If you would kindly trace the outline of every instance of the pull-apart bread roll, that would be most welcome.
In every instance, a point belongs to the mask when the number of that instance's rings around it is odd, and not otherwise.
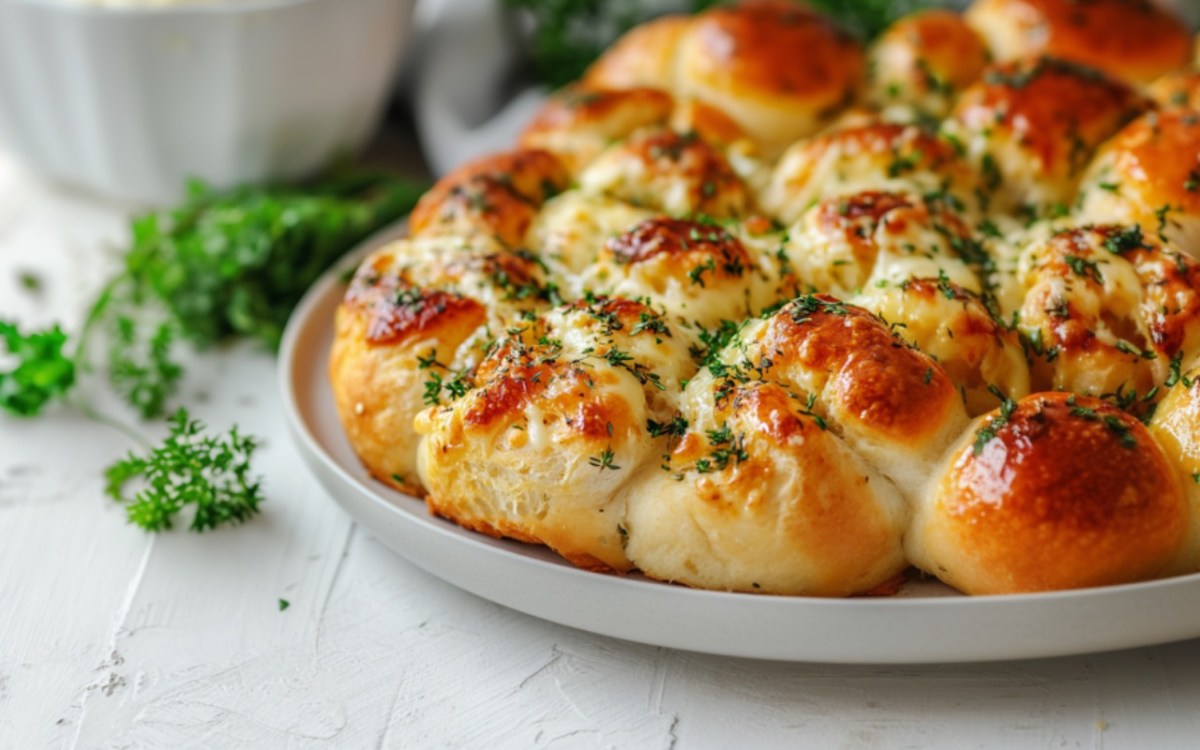
[[[868,313],[825,296],[804,297],[742,330],[719,357],[687,385],[679,417],[667,429],[670,450],[660,463],[647,466],[623,493],[627,499],[627,552],[639,569],[653,577],[709,588],[809,595],[844,595],[869,591],[899,574],[905,566],[900,544],[908,518],[904,496],[967,421],[954,387],[934,360],[897,342],[887,326]]]
[[[663,128],[639,131],[625,141],[612,145],[594,160],[579,177],[580,189],[586,193],[610,196],[634,205],[680,216],[698,213],[717,218],[737,217],[748,213],[751,199],[749,192],[721,152],[695,134]]]
[[[1093,396],[1148,402],[1181,360],[1188,361],[1200,350],[1200,264],[1160,243],[1137,226],[1107,225],[1064,230],[1025,249],[1016,280],[1026,291],[1019,315],[1019,327],[1028,341],[1036,389],[1066,390]]]
[[[867,97],[869,103],[889,115],[894,112],[904,118],[922,117],[942,119],[949,113],[955,97],[978,78],[990,60],[988,51],[979,35],[956,13],[943,10],[930,10],[912,14],[895,22],[875,42],[869,52],[869,86]]]
[[[543,200],[566,185],[566,172],[557,158],[545,151],[525,150],[486,158],[467,165],[446,176],[425,195],[409,219],[413,239],[396,242],[376,252],[360,266],[337,313],[336,334],[330,362],[330,376],[339,415],[353,447],[374,477],[399,489],[418,494],[423,491],[416,475],[416,433],[412,424],[430,382],[459,388],[464,374],[481,358],[483,342],[522,312],[546,306],[556,298],[556,285],[547,278],[542,262],[518,247]]]
[[[1038,54],[1047,54],[1083,63],[1123,79],[1144,83],[1188,63],[1191,59],[1192,41],[1186,24],[1152,0],[976,0],[965,13],[966,19],[985,39],[996,58],[1002,61]]]
[[[653,420],[668,421],[676,408],[670,396],[695,369],[689,354],[689,338],[654,310],[640,303],[621,299],[596,299],[567,305],[519,327],[502,339],[474,374],[474,389],[458,400],[421,413],[416,428],[425,437],[420,448],[420,471],[430,509],[464,526],[490,534],[544,543],[579,567],[625,570],[631,567],[623,549],[623,504],[614,498],[638,465],[651,458],[655,447],[646,427]]]
[[[986,69],[980,81],[968,88],[958,101],[951,116],[942,126],[946,136],[954,140],[981,173],[984,190],[993,198],[991,210],[1018,211],[1035,217],[1071,206],[1080,176],[1098,146],[1142,111],[1146,102],[1125,84],[1089,68],[1055,58],[1039,57],[1019,60]]]
[[[542,204],[549,198],[566,188],[570,181],[566,166],[555,154],[539,149],[521,149],[478,159],[451,172],[438,181],[421,199],[409,217],[409,230],[413,236],[437,235],[458,236],[484,234],[509,247],[519,247]]]
[[[1079,215],[1083,221],[1136,223],[1196,258],[1200,256],[1200,112],[1182,109],[1148,113],[1130,124],[1108,142],[1098,154],[1081,186]]]
[[[973,211],[979,206],[980,187],[976,172],[956,151],[953,144],[916,125],[874,123],[844,128],[795,144],[782,156],[760,198],[761,208],[786,225],[794,222],[816,203],[826,198],[874,190],[936,195],[961,210]]]
[[[990,594],[1043,591],[1107,585],[1150,579],[1173,572],[1188,543],[1191,519],[1179,477],[1160,446],[1137,419],[1103,401],[1067,393],[1041,393],[1008,404],[977,421],[950,454],[944,470],[938,471],[919,504],[905,543],[910,561],[967,594]]]
[[[972,265],[986,258],[984,251],[977,246],[968,227],[939,200],[928,200],[910,193],[866,191],[822,200],[805,213],[798,222],[789,228],[789,239],[784,247],[789,265],[803,287],[844,297],[870,287],[882,287],[918,277],[943,277],[974,292],[981,292],[981,283]]]
[[[891,325],[900,337],[935,359],[958,388],[969,414],[974,417],[996,408],[1004,398],[1019,399],[1030,392],[1030,375],[1027,361],[1018,333],[996,318],[996,311],[978,294],[954,283],[943,275],[937,278],[911,278],[898,283],[868,286],[852,302],[874,312]]]
[[[755,262],[746,248],[734,235],[718,225],[691,220],[656,217],[643,222],[606,242],[590,278],[590,288],[629,298],[649,298],[673,315],[707,328],[715,327],[723,320],[742,320],[770,304],[768,285],[760,284]]]
[[[860,45],[822,16],[809,9],[790,2],[768,0],[712,9],[691,19],[669,18],[649,23],[627,34],[590,68],[583,81],[590,88],[654,87],[669,92],[681,103],[695,102],[728,118],[752,140],[767,159],[777,155],[793,141],[816,132],[855,98],[864,73],[864,56]]]
[[[427,400],[439,394],[430,392],[430,381],[450,389],[461,387],[463,377],[479,359],[489,330],[502,330],[508,320],[523,311],[546,305],[548,286],[538,264],[482,237],[470,242],[450,236],[401,240],[378,250],[360,266],[336,315],[336,334],[330,360],[330,378],[337,409],[350,442],[373,477],[406,492],[422,494],[416,473],[416,434],[412,421]]]
[[[671,116],[675,104],[669,95],[659,90],[647,88],[633,88],[625,90],[596,90],[570,86],[552,95],[521,134],[520,145],[526,148],[538,148],[553,152],[566,162],[576,174],[613,142],[624,138],[640,128],[665,125]]]

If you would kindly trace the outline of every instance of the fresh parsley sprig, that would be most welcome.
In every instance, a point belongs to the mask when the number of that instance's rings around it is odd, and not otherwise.
[[[10,371],[0,371],[0,408],[21,416],[36,416],[51,400],[72,390],[77,372],[89,370],[88,343],[95,336],[107,341],[105,370],[115,390],[146,419],[162,416],[183,374],[175,347],[182,339],[202,348],[230,338],[249,338],[275,349],[289,314],[309,286],[351,247],[411,210],[427,186],[414,181],[377,173],[356,173],[288,187],[246,187],[218,193],[194,182],[186,202],[175,209],[150,213],[132,220],[132,241],[119,274],[104,287],[73,343],[59,327],[23,335],[12,324],[2,324],[0,336],[18,364]]]
[[[199,532],[214,529],[224,524],[239,524],[256,515],[263,500],[260,479],[251,476],[251,458],[258,445],[256,439],[241,434],[235,425],[226,436],[209,435],[200,421],[192,419],[186,410],[181,408],[169,419],[170,433],[163,443],[141,456],[132,453],[108,467],[106,493],[116,501],[126,503],[127,520],[148,531],[159,531],[172,528],[176,516],[188,505],[195,506],[189,529]],[[131,494],[126,489],[131,482],[136,482],[139,488]]]
[[[8,353],[17,362],[11,370],[0,372],[0,407],[16,415],[31,416],[38,414],[51,400],[64,396],[75,385],[76,367],[72,358],[63,352],[68,336],[56,325],[47,330],[22,334],[15,324],[0,321],[0,336]]]

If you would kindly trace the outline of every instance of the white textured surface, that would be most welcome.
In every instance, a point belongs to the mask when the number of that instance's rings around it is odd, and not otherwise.
[[[124,523],[122,511],[102,498],[100,470],[129,445],[122,435],[59,407],[37,422],[0,417],[0,748],[667,747],[971,748],[1193,748],[1200,736],[1200,641],[1083,658],[946,667],[839,667],[751,662],[631,645],[540,622],[461,593],[407,564],[353,525],[305,474],[283,433],[271,359],[249,349],[214,353],[193,367],[184,393],[198,415],[221,429],[234,421],[268,440],[261,456],[270,499],[261,518],[242,528],[200,536],[178,531],[151,538]],[[0,316],[38,325],[58,318],[73,325],[112,263],[125,225],[121,210],[52,189],[17,171],[0,156]],[[22,269],[37,272],[47,284],[40,296],[21,291],[16,276]]]

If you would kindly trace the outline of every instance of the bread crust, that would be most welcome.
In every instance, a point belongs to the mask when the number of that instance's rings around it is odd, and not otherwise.
[[[1076,61],[1135,82],[1148,82],[1162,74],[1187,64],[1191,60],[1192,42],[1187,26],[1180,19],[1150,0],[1090,0],[1084,8],[1072,0],[976,0],[965,13],[965,18],[987,42],[997,59],[1008,60],[1034,54],[1047,54]]]
[[[956,447],[919,507],[905,546],[912,562],[969,594],[1032,592],[1117,584],[1158,577],[1168,571],[1186,543],[1190,518],[1180,483],[1162,449],[1138,420],[1100,400],[1063,393],[1041,393],[1024,398],[1002,420],[998,411],[981,418]]]

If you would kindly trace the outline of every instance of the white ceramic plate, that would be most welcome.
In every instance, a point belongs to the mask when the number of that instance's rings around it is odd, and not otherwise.
[[[1156,644],[1200,636],[1200,574],[1140,584],[1039,595],[964,597],[938,584],[910,585],[892,598],[820,599],[701,591],[641,579],[593,573],[574,568],[543,548],[486,538],[429,515],[423,503],[369,479],[342,433],[326,377],[334,311],[344,289],[337,269],[316,284],[293,313],[282,344],[280,377],[289,428],[304,460],[333,498],[354,518],[396,552],[440,578],[484,598],[543,619],[597,633],[638,642],[716,654],[781,660],[847,663],[924,663],[994,660],[1068,655]],[[353,259],[402,230],[393,228],[370,241]]]

